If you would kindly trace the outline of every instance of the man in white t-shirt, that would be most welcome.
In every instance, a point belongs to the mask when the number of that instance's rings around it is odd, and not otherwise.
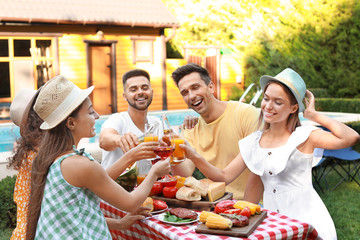
[[[123,97],[128,103],[128,109],[126,112],[114,113],[103,123],[99,140],[100,146],[103,150],[102,155],[102,161],[101,165],[106,169],[113,165],[118,160],[128,151],[136,147],[141,151],[141,160],[136,163],[140,174],[146,174],[151,167],[151,163],[145,159],[156,157],[151,148],[141,148],[141,145],[146,145],[147,143],[139,144],[139,140],[138,137],[144,134],[145,123],[149,123],[151,125],[158,123],[161,127],[161,121],[157,117],[151,116],[147,116],[148,106],[151,104],[153,96],[153,91],[151,87],[149,74],[145,71],[140,69],[136,69],[126,72],[123,76],[123,86],[124,90]]]

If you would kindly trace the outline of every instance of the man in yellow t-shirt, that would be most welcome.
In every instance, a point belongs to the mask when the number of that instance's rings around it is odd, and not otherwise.
[[[258,123],[259,111],[251,105],[233,101],[221,101],[216,99],[214,95],[215,87],[211,80],[209,73],[206,69],[193,63],[189,63],[176,69],[172,74],[173,79],[177,85],[182,96],[187,105],[200,115],[198,122],[193,129],[186,129],[184,132],[184,137],[193,148],[209,162],[216,167],[223,169],[236,157],[239,152],[238,141],[255,131]],[[226,187],[226,191],[234,193],[234,199],[243,199],[247,180],[250,174],[249,170],[245,170],[242,174]],[[191,176],[196,167],[191,160],[187,159],[184,163],[172,167],[172,173],[183,176]],[[249,187],[257,187],[257,184],[262,184],[259,178],[255,185]]]

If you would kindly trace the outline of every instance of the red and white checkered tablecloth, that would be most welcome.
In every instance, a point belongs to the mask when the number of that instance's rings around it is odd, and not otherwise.
[[[164,224],[155,217],[153,217],[146,220],[139,221],[133,225],[130,229],[121,231],[112,230],[111,233],[113,239],[167,239],[179,240],[202,239],[214,240],[221,239],[240,239],[235,237],[205,234],[199,234],[194,231],[198,223],[178,226]],[[312,225],[295,220],[278,213],[268,211],[267,217],[264,220],[247,239],[275,240],[276,239],[317,239],[318,234]],[[119,218],[123,217],[126,213],[106,203],[101,202],[100,207],[106,217]]]

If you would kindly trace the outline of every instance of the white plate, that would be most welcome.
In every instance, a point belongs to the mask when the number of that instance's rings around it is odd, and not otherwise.
[[[149,212],[153,215],[158,214],[164,212],[169,208],[167,207],[166,209],[155,211]]]
[[[199,214],[197,213],[198,216],[196,220],[194,220],[187,222],[169,222],[164,220],[165,213],[163,213],[159,215],[158,214],[157,219],[160,221],[167,224],[178,225],[185,225],[193,223],[198,221],[199,219]]]

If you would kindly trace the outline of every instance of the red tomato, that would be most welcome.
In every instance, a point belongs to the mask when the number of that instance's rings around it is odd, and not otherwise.
[[[221,201],[215,205],[215,213],[221,213],[228,209],[233,209],[234,201],[232,200],[224,200],[222,201]]]
[[[155,195],[161,195],[162,191],[163,191],[163,187],[161,183],[157,182],[156,181],[153,185],[152,190],[151,188],[150,196]]]
[[[240,215],[240,214],[242,210],[240,209],[228,209],[226,210],[222,213],[229,214],[233,214]]]
[[[166,209],[168,206],[165,201],[154,199],[153,198],[153,203],[154,209],[155,211],[162,210]]]
[[[179,190],[175,187],[164,187],[163,189],[163,193],[164,197],[171,198],[175,198],[177,190]]]
[[[167,175],[165,176],[160,180],[157,181],[160,182],[163,186],[164,187],[171,187],[176,186],[177,182],[177,178],[171,175]]]
[[[251,215],[251,211],[249,207],[245,207],[240,213],[240,215],[245,216],[249,218]]]

